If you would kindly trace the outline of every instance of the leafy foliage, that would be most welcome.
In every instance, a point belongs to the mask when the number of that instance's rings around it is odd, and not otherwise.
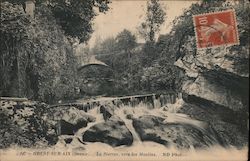
[[[159,0],[149,0],[147,3],[147,10],[145,23],[144,21],[139,28],[139,33],[144,37],[146,41],[151,41],[151,42],[155,40],[155,35],[160,29],[160,25],[162,25],[164,23],[166,14],[162,8],[159,2]]]
[[[135,38],[133,34],[127,30],[125,30],[120,33],[114,38],[109,38],[105,40],[100,44],[99,44],[92,50],[92,54],[97,55],[97,59],[98,59],[104,62],[112,68],[114,84],[111,88],[115,89],[112,94],[119,95],[136,94],[161,91],[166,90],[176,91],[180,84],[179,70],[174,66],[175,58],[172,54],[168,58],[160,56],[165,54],[166,46],[164,41],[171,41],[166,37],[160,39],[157,43],[148,41],[144,44],[140,44],[136,43]]]
[[[220,54],[222,53],[226,55],[224,61],[231,60],[238,65],[233,67],[237,69],[238,73],[244,74],[249,73],[248,67],[249,65],[249,56],[248,52],[249,44],[249,38],[246,38],[249,33],[249,23],[247,23],[242,19],[246,19],[249,14],[249,2],[243,1],[237,2],[220,0],[215,2],[213,1],[204,1],[199,3],[195,3],[190,6],[190,8],[186,9],[183,14],[174,20],[174,25],[169,35],[165,35],[165,39],[163,36],[160,41],[164,41],[166,45],[165,49],[162,52],[162,56],[167,58],[172,57],[177,60],[177,59],[184,60],[181,62],[188,63],[186,65],[190,65],[195,61],[191,60],[186,60],[186,58],[197,58],[197,50],[195,38],[194,27],[192,17],[194,15],[213,12],[222,11],[230,9],[234,9],[236,13],[237,23],[239,33],[240,45],[211,49],[207,49],[204,53],[212,56],[216,54]],[[207,64],[209,64],[213,70],[219,70],[213,62]],[[242,62],[242,65],[239,65],[239,62]],[[199,65],[198,61],[196,65]]]
[[[1,84],[0,89],[2,94],[6,95],[9,93],[6,91],[13,91],[13,89],[18,88],[17,82],[19,82],[19,88],[24,87],[20,85],[24,83],[21,78],[19,77],[23,76],[21,72],[22,65],[27,66],[27,59],[28,53],[22,53],[22,51],[17,49],[26,44],[21,43],[28,37],[27,31],[31,28],[30,27],[31,22],[25,14],[22,7],[17,5],[15,6],[7,2],[6,2],[1,5],[1,27],[0,31],[1,37],[1,43],[0,56],[1,66],[0,70],[1,74],[0,82]],[[13,82],[11,81],[12,79],[18,77],[21,79],[19,79]],[[21,64],[16,63],[21,59],[23,60]],[[17,95],[19,91],[16,90],[16,93],[13,93],[13,95]],[[20,73],[15,72],[19,69]]]
[[[1,123],[0,127],[0,131],[2,135],[0,139],[1,144],[0,149],[9,148],[10,146],[17,145],[21,147],[32,147],[36,148],[53,144],[54,145],[58,140],[56,134],[55,136],[55,131],[51,130],[51,125],[44,119],[44,115],[47,111],[47,105],[43,103],[32,102],[33,105],[28,106],[19,102],[15,106],[11,105],[15,102],[9,101],[1,101],[1,106],[3,103],[3,108],[1,108],[0,113],[0,119]]]
[[[5,63],[1,63],[1,73],[6,76],[1,79],[3,86],[1,86],[2,95],[19,96],[43,100],[43,101],[50,102],[63,97],[69,92],[74,81],[74,73],[76,62],[73,54],[73,50],[60,28],[57,24],[52,14],[46,6],[42,5],[36,9],[36,19],[31,19],[26,16],[21,6],[19,5],[14,5],[6,2],[2,4],[2,11],[3,19],[1,19],[4,28],[1,27],[1,33],[5,39],[1,44],[1,61],[4,62],[12,60],[9,64]],[[65,86],[58,88],[55,86]],[[62,91],[57,91],[56,89],[60,89]],[[7,38],[10,41],[6,41]],[[12,73],[12,77],[10,73]],[[62,80],[67,79],[69,80]]]
[[[125,29],[123,31],[118,34],[116,38],[117,44],[117,45],[119,48],[119,50],[125,50],[126,52],[132,50],[136,45],[136,39],[135,35],[134,35],[129,31]]]
[[[104,39],[106,40],[100,43],[101,44],[96,44],[95,48],[93,49],[92,53],[94,53],[98,55],[112,54],[116,52],[117,50],[117,46],[115,38],[111,37],[106,39]]]
[[[134,62],[138,62],[138,56],[135,51],[135,49],[138,45],[136,42],[135,36],[131,32],[127,30],[124,30],[118,34],[115,38],[109,38],[105,40],[101,43],[96,45],[91,51],[91,54],[96,55],[96,58],[106,63],[112,70],[112,74],[113,86],[111,87],[110,85],[110,89],[111,88],[115,89],[108,94],[127,94],[129,91],[124,88],[124,86],[128,87],[129,89],[132,88],[131,82],[133,79],[133,72],[134,67],[138,66],[140,64],[134,64]]]
[[[72,39],[78,39],[82,42],[86,42],[92,32],[92,20],[97,14],[93,8],[98,8],[100,12],[104,12],[108,10],[108,0],[61,1],[55,0],[50,1],[40,0],[36,1],[35,18],[28,17],[24,10],[25,1],[21,0],[18,1],[6,0],[1,3],[1,49],[0,60],[1,64],[0,73],[3,77],[0,78],[0,94],[7,96],[16,96],[37,99],[51,103],[57,100],[64,99],[72,99],[77,95],[74,90],[78,85],[76,69],[77,63],[72,46]]]
[[[49,0],[49,5],[58,23],[62,28],[65,32],[65,34],[73,38],[78,38],[80,42],[85,42],[89,39],[92,32],[93,32],[92,25],[92,21],[97,14],[95,13],[94,8],[94,7],[98,7],[98,8],[100,12],[104,12],[108,10],[109,8],[108,6],[109,0],[51,0],[50,2]]]

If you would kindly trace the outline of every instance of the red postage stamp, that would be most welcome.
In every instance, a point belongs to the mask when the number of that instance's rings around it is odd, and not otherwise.
[[[216,47],[224,45],[230,46],[239,44],[238,32],[237,28],[235,12],[234,10],[227,10],[225,11],[215,12],[211,13],[196,15],[193,16],[194,25],[196,36],[197,48],[207,48]]]

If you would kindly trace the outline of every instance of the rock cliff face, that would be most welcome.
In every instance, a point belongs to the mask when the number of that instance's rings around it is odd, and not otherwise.
[[[239,46],[237,49],[224,47],[217,49],[207,49],[202,51],[198,51],[194,54],[190,53],[186,53],[184,57],[176,61],[175,65],[186,71],[185,72],[187,77],[182,89],[184,94],[186,94],[189,96],[193,96],[207,100],[219,105],[224,106],[236,111],[247,109],[248,105],[248,98],[247,98],[249,86],[249,73],[248,68],[249,54],[248,50],[243,50],[244,47]]]
[[[247,142],[249,109],[249,101],[248,97],[249,93],[249,50],[244,46],[238,45],[240,46],[228,47],[222,47],[211,49],[198,50],[193,53],[186,53],[183,57],[178,59],[174,64],[183,70],[184,70],[186,77],[182,86],[183,98],[186,103],[178,112],[187,114],[193,118],[204,121],[210,124],[215,131],[217,131],[220,137],[224,139],[223,144],[229,145],[242,146],[246,145]]]

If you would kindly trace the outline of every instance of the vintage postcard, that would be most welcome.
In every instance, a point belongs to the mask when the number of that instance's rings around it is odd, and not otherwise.
[[[248,0],[139,0],[1,0],[0,23],[0,161],[163,161],[248,161],[249,119],[249,25],[250,4]]]

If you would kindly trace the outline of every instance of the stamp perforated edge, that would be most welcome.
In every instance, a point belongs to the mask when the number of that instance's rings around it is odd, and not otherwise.
[[[240,45],[240,42],[238,32],[238,24],[236,18],[236,14],[235,9],[231,8],[230,9],[218,11],[214,12],[204,13],[193,15],[192,16],[194,29],[196,41],[196,49],[198,50],[211,49],[224,46],[227,47],[233,46],[236,45]],[[235,24],[235,31],[236,35],[235,36],[236,42],[234,43],[230,43],[222,45],[216,45],[209,47],[198,47],[198,36],[196,30],[195,17],[206,15],[211,15],[221,13],[225,12],[223,13],[227,12],[231,12],[233,19],[232,17],[231,21],[235,21],[231,24]]]

